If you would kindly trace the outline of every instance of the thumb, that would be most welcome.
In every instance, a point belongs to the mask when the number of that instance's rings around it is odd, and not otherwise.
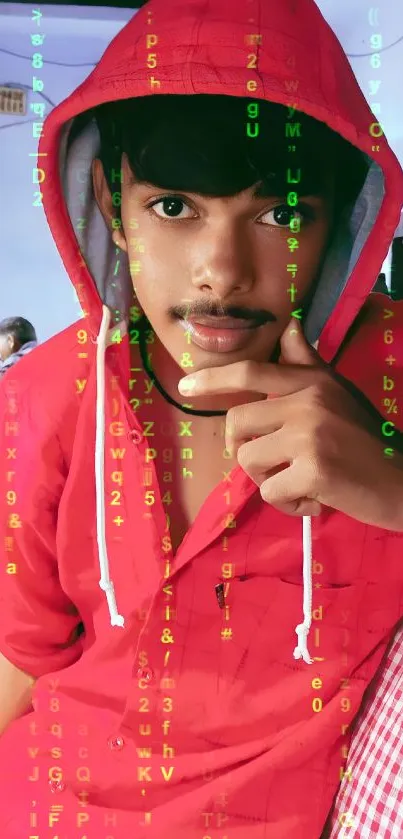
[[[281,354],[279,359],[279,363],[285,364],[321,366],[319,357],[315,350],[308,342],[304,335],[300,321],[292,317],[282,335],[280,340]]]

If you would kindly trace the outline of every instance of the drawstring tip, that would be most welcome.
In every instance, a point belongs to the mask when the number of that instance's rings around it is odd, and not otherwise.
[[[124,626],[124,618],[122,615],[116,614],[118,615],[111,616],[111,626],[125,627]]]
[[[111,580],[104,581],[102,578],[99,582],[100,589],[105,592],[110,616],[110,622],[111,626],[124,627],[124,617],[118,613],[115,596],[113,584]]]
[[[297,646],[294,651],[293,655],[294,659],[298,660],[302,658],[306,664],[311,664],[313,663],[313,659],[311,659],[308,650],[301,650],[299,646]]]
[[[298,644],[294,650],[293,655],[294,659],[299,660],[302,658],[306,664],[312,664],[313,660],[310,656],[309,652],[307,648],[307,637],[309,633],[309,627],[303,624],[297,626],[295,631],[298,637]]]

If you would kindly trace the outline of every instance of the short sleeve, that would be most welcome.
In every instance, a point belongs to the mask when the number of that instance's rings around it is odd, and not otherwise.
[[[68,667],[82,655],[82,646],[79,628],[81,623],[79,613],[62,588],[58,571],[56,539],[58,508],[67,476],[67,471],[55,430],[43,406],[43,400],[18,372],[17,366],[0,381],[0,537],[0,652],[19,669],[34,678]]]

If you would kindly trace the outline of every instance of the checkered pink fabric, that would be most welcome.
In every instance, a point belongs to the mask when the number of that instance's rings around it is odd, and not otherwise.
[[[336,802],[329,839],[403,839],[403,628],[400,628],[395,637],[374,694],[357,725],[350,748],[346,771],[351,770],[344,778]]]

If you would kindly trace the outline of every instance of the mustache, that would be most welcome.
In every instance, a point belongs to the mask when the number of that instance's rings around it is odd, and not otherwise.
[[[267,322],[277,322],[276,316],[269,311],[257,309],[247,309],[242,307],[230,306],[225,306],[215,301],[208,304],[204,300],[198,304],[196,303],[192,305],[175,307],[171,312],[174,317],[183,320],[187,320],[198,317],[217,317],[222,318],[226,317],[243,320],[249,320],[257,325],[261,325]]]

